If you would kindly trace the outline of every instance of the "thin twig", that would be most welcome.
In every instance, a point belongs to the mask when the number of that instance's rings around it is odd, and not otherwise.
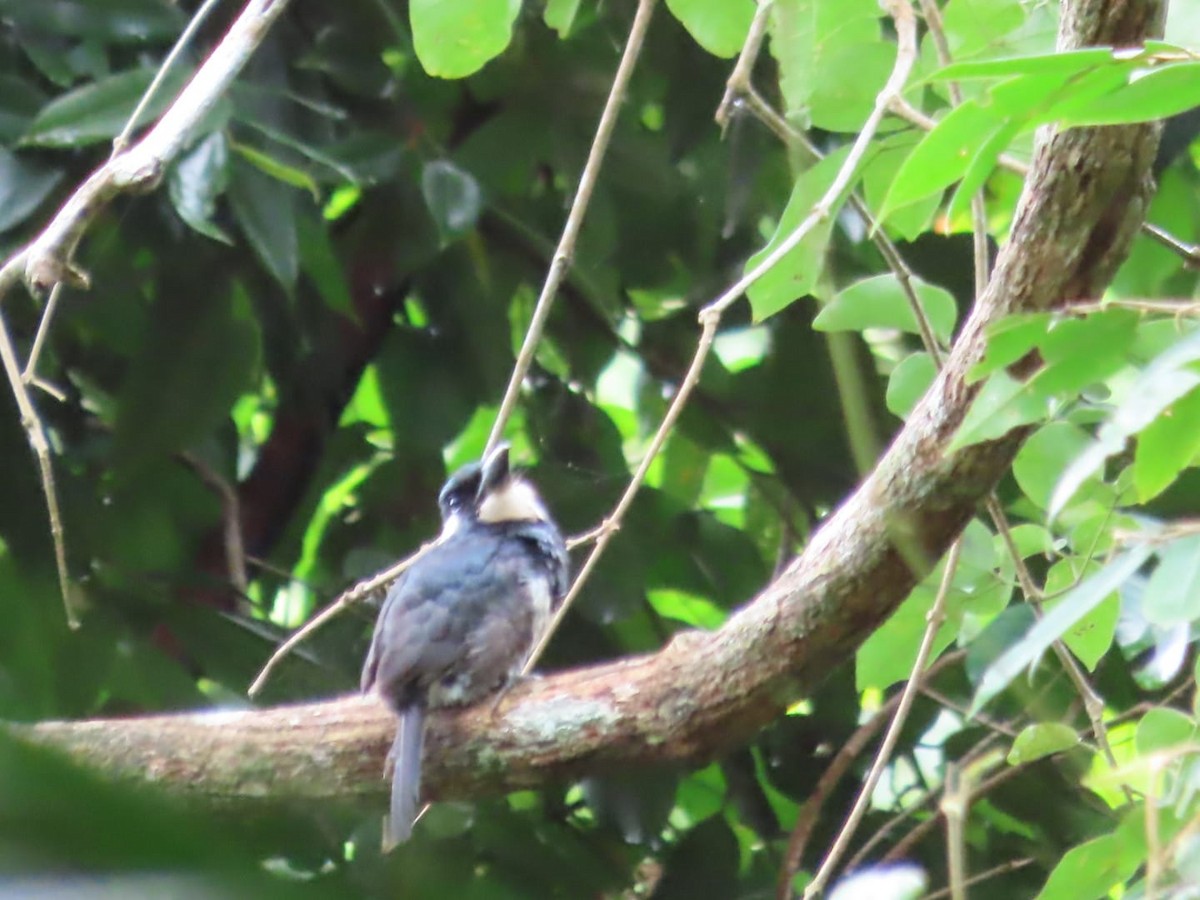
[[[649,469],[686,404],[694,387],[698,382],[703,366],[715,337],[720,315],[716,313],[706,315],[702,313],[702,330],[696,351],[688,370],[649,445],[638,468],[614,510],[599,527],[596,542],[551,621],[530,655],[522,671],[523,675],[532,670],[556,631],[569,608],[579,594],[599,559],[619,529],[625,515],[631,506]]]
[[[724,134],[729,124],[733,110],[742,97],[748,93],[752,84],[752,71],[759,54],[764,37],[773,0],[759,0],[756,12],[737,60],[727,82],[726,89],[714,117]]]
[[[579,184],[539,297],[488,440],[485,453],[494,449],[501,439],[506,425],[516,404],[518,394],[531,365],[559,287],[571,263],[579,233],[611,139],[633,70],[641,50],[656,0],[639,0],[633,23],[580,178]]]
[[[941,824],[942,812],[939,808],[937,814],[919,823],[883,856],[881,862],[886,863],[908,858],[916,844]],[[970,801],[985,795],[1017,775],[1023,773],[1024,765],[1004,767],[970,790]],[[975,765],[984,765],[987,761],[986,757],[978,761]]]
[[[884,737],[871,768],[861,787],[854,805],[836,839],[803,895],[806,899],[820,894],[832,875],[869,805],[872,794],[890,759],[917,693],[937,634],[944,620],[946,603],[958,564],[963,542],[960,536],[951,546],[947,556],[941,582],[933,604],[927,616],[927,625],[909,678],[902,693],[900,703]]]
[[[918,815],[933,803],[937,796],[936,791],[930,788],[919,800],[896,813],[874,832],[856,851],[846,864],[845,870],[854,871],[864,864],[878,845],[882,843],[892,831],[905,821]],[[970,761],[984,758],[993,751],[993,746],[999,743],[1000,735],[996,733],[989,733],[967,752],[959,764],[967,765]],[[942,813],[935,807],[932,819],[936,821]]]
[[[46,302],[31,349],[22,374],[22,381],[26,384],[34,384],[37,379],[36,373],[37,367],[60,297],[62,289],[62,282],[54,285]]]
[[[953,900],[965,900],[966,864],[965,839],[965,824],[970,803],[970,790],[966,777],[956,763],[946,763],[946,785],[940,808],[946,822],[947,835],[946,844],[948,880]]]
[[[221,0],[206,0],[192,17],[159,68],[119,135],[113,140],[112,157],[116,156],[126,148],[141,116],[161,87],[170,71],[203,23]]]
[[[786,848],[777,883],[777,898],[787,900],[792,896],[791,886],[794,876],[801,868],[805,851],[823,805],[849,768],[893,714],[904,696],[902,689],[888,699],[880,708],[847,739],[823,772],[798,813]],[[950,665],[960,662],[966,655],[966,650],[957,650],[944,655],[931,665],[924,675],[925,679],[931,678]]]
[[[205,460],[188,451],[181,451],[178,457],[193,470],[204,484],[217,495],[221,502],[225,560],[229,582],[240,594],[245,595],[248,587],[247,564],[241,525],[240,500],[236,488]]]
[[[999,876],[1011,873],[1032,864],[1035,860],[1029,857],[1008,861],[971,877],[963,883],[963,887],[970,887]],[[940,900],[945,897],[950,896],[951,888],[946,887],[925,895],[921,900]]]
[[[87,288],[89,279],[73,262],[74,251],[89,226],[112,199],[119,194],[152,188],[224,93],[287,5],[289,0],[251,0],[215,49],[151,130],[133,146],[115,153],[76,189],[42,231],[30,243],[10,256],[0,268],[0,303],[23,280],[33,293],[52,290],[26,369],[23,373],[7,325],[0,315],[0,357],[30,443],[38,463],[66,617],[71,628],[79,627],[78,615],[72,599],[63,528],[48,438],[27,387],[46,384],[36,377],[36,368],[62,284]]]
[[[348,608],[394,580],[426,553],[439,543],[440,539],[425,544],[414,554],[361,582],[341,594],[323,610],[290,635],[272,654],[246,691],[251,698],[259,694],[276,667],[293,649],[326,623]]]
[[[20,414],[21,423],[38,463],[41,483],[45,497],[59,583],[66,619],[70,628],[77,629],[80,623],[71,590],[61,516],[49,447],[44,425],[37,413],[26,384],[22,378],[14,346],[4,318],[0,315],[0,357]]]
[[[700,311],[701,334],[687,373],[651,441],[643,460],[614,511],[603,523],[596,543],[555,615],[522,670],[527,673],[535,665],[612,538],[633,501],[648,470],[690,397],[712,345],[721,316],[753,284],[775,265],[819,223],[831,215],[838,200],[848,189],[891,101],[902,90],[916,58],[916,35],[915,18],[908,0],[890,0],[887,4],[897,26],[897,55],[891,74],[876,98],[874,108],[829,188],[806,218],[769,254],[757,266]]]
[[[886,234],[861,196],[856,192],[851,192],[847,203],[864,220],[869,238],[879,251],[892,272],[915,315],[919,333],[923,346],[937,364],[941,362],[943,352],[913,285],[915,276],[895,244]],[[825,154],[802,133],[798,131],[763,98],[752,85],[748,85],[741,99],[749,110],[789,147],[803,150],[814,160],[822,160]]]
[[[22,279],[34,291],[45,290],[62,281],[71,286],[88,287],[88,277],[73,262],[73,254],[86,229],[117,195],[154,188],[168,165],[183,149],[240,72],[278,17],[286,8],[290,0],[250,0],[227,32],[155,125],[135,143],[107,160],[77,188],[47,225],[30,243],[10,257],[0,269],[0,301]]]

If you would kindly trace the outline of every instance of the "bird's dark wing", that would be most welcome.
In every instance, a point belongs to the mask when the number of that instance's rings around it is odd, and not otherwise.
[[[426,699],[433,706],[472,702],[503,685],[509,669],[528,651],[532,633],[532,613],[526,589],[527,563],[519,543],[489,534],[463,532],[442,543],[418,560],[390,591],[379,618],[363,675],[363,685],[377,689],[399,710]]]
[[[381,630],[379,625],[384,619],[389,604],[394,596],[403,591],[403,585],[407,572],[403,572],[390,586],[380,610],[376,625],[363,667],[360,680],[360,688],[363,693],[370,691],[375,683],[379,661],[381,638]]]

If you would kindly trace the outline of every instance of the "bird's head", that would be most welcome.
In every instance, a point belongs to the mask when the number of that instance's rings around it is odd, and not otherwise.
[[[463,466],[450,476],[439,493],[438,502],[443,524],[443,535],[447,536],[455,531],[466,521],[476,519],[476,503],[480,488],[483,466],[478,462],[472,462]]]
[[[508,444],[500,444],[482,461],[480,478],[475,503],[475,510],[478,521],[488,523],[517,522],[550,522],[550,516],[534,485],[510,468]]]

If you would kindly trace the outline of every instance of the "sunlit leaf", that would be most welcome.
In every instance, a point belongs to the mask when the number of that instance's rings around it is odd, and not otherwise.
[[[1074,729],[1063,723],[1053,722],[1045,722],[1027,726],[1018,734],[1008,754],[1007,760],[1010,765],[1020,765],[1076,747],[1081,741]]]
[[[889,378],[886,393],[886,404],[889,411],[905,419],[932,383],[937,373],[937,366],[926,352],[920,351],[911,354],[899,363]]]
[[[463,78],[474,73],[506,49],[512,37],[512,27],[521,6],[520,0],[412,0],[409,6],[414,48],[424,70],[432,76],[451,79]]]
[[[733,58],[741,50],[755,12],[754,0],[667,0],[667,7],[700,45],[710,53],[723,58]]]
[[[911,302],[894,274],[884,274],[860,280],[842,289],[823,307],[814,320],[813,327],[824,331],[860,331],[870,328],[892,328],[919,335],[920,329]],[[915,277],[911,281],[913,289],[936,338],[947,343],[953,332],[957,316],[957,309],[953,296],[946,290]]]
[[[812,228],[798,245],[786,254],[747,291],[755,320],[760,321],[770,317],[801,297],[811,294],[817,284],[824,267],[824,258],[833,224],[833,217],[827,217]],[[753,270],[793,232],[809,216],[820,197],[827,191],[848,151],[844,148],[831,154],[799,176],[773,235],[765,248],[750,258],[745,267],[746,272]]]
[[[1172,541],[1160,550],[1158,564],[1150,578],[1142,598],[1142,612],[1150,623],[1166,627],[1193,622],[1200,618],[1200,536],[1191,536]]]
[[[1185,467],[1192,465],[1200,452],[1200,390],[1194,389],[1167,407],[1138,435],[1133,468],[1134,481],[1140,501],[1144,502],[1156,496],[1168,487]]]

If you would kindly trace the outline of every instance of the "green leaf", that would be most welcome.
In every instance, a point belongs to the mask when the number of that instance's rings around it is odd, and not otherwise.
[[[45,200],[62,179],[63,171],[22,157],[0,147],[0,232],[4,232],[25,221]]]
[[[298,272],[298,245],[294,210],[296,195],[293,189],[244,162],[235,160],[231,173],[229,197],[234,215],[252,248],[268,272],[289,292],[294,287]]]
[[[1005,372],[1000,371],[993,374],[980,389],[948,447],[948,453],[973,444],[1002,437],[1015,428],[1038,421],[1046,417],[1049,411],[1046,399],[1028,391],[1026,382],[1016,381]]]
[[[919,335],[920,331],[911,303],[895,275],[889,273],[860,280],[839,291],[830,302],[823,307],[814,320],[813,328],[825,331],[861,331],[868,328],[892,328]],[[950,341],[957,318],[957,307],[951,293],[914,276],[911,280],[912,287],[937,339],[945,344]]]
[[[955,640],[965,619],[971,619],[972,630],[977,631],[1006,606],[1011,593],[1011,581],[997,575],[999,560],[991,533],[979,521],[972,521],[964,532],[964,545],[946,604],[946,619],[934,639],[931,660]],[[911,593],[891,617],[866,640],[856,655],[856,684],[858,691],[873,687],[883,689],[910,676],[920,642],[927,627],[927,615],[935,600],[945,563],[944,559]]]
[[[1125,880],[1128,868],[1123,857],[1121,843],[1115,835],[1106,835],[1071,848],[1056,864],[1046,884],[1035,900],[1080,900],[1107,896],[1111,889]]]
[[[1021,129],[1023,123],[1019,120],[1010,120],[994,130],[986,139],[972,158],[953,196],[946,213],[948,218],[953,221],[967,214],[973,197],[981,190],[997,166],[1001,155],[1013,141]]]
[[[568,37],[579,7],[581,0],[548,0],[542,17],[546,25],[556,31],[560,39],[564,39]]]
[[[1018,362],[1039,345],[1051,325],[1052,317],[1048,312],[1007,316],[987,328],[987,345],[983,359],[972,367],[968,375],[968,382],[973,383],[1000,369]]]
[[[245,291],[218,282],[213,290],[158,298],[154,306],[149,331],[138,356],[133,360],[120,395],[115,427],[116,452],[124,472],[132,475],[143,465],[164,455],[186,448],[209,434],[228,413],[237,396],[246,389],[259,364],[261,338],[258,324]]]
[[[1118,591],[1114,591],[1081,617],[1063,633],[1062,641],[1089,671],[1093,671],[1112,645],[1120,612],[1120,596]],[[1084,559],[1077,557],[1068,557],[1057,562],[1046,572],[1045,593],[1052,598],[1045,602],[1043,609],[1048,612],[1064,600],[1067,593],[1086,576],[1094,574],[1101,567],[1093,560],[1084,567]]]
[[[468,173],[447,160],[435,160],[425,165],[422,172],[421,187],[427,206],[445,240],[457,237],[473,228],[482,209],[482,193],[476,180]]]
[[[1138,723],[1135,739],[1138,754],[1143,756],[1189,744],[1195,739],[1197,729],[1195,721],[1189,716],[1179,710],[1165,707],[1155,707],[1148,711]]]
[[[647,599],[656,612],[661,616],[681,622],[691,627],[706,629],[715,629],[723,625],[727,617],[727,612],[704,597],[675,589],[663,588],[648,590]]]
[[[824,50],[816,88],[810,100],[810,112],[812,125],[829,131],[850,133],[858,131],[871,113],[880,87],[887,81],[894,64],[896,53],[894,45],[887,41],[880,41],[877,33],[870,38],[857,43],[835,41]]]
[[[45,104],[46,98],[39,88],[28,80],[12,75],[0,74],[0,141],[6,144],[16,141],[27,129],[34,116]]]
[[[914,130],[887,136],[874,142],[863,169],[862,178],[862,194],[868,206],[875,214],[876,220],[886,226],[887,231],[908,241],[916,240],[929,226],[941,200],[938,194],[931,195],[923,202],[913,203],[891,213],[885,221],[880,215],[886,194],[899,168],[924,134]]]
[[[785,113],[792,122],[807,128],[814,120],[814,105],[823,107],[821,114],[844,118],[847,112],[831,106],[824,99],[831,94],[862,97],[864,90],[877,91],[883,80],[877,82],[861,70],[855,71],[852,85],[846,85],[845,63],[852,61],[854,51],[870,57],[872,71],[885,53],[895,53],[880,42],[880,10],[875,0],[842,0],[834,4],[816,0],[785,0],[773,4],[770,21],[770,51],[779,66]],[[860,124],[867,112],[856,102],[849,119]],[[825,126],[845,127],[846,122],[826,122]]]
[[[343,269],[330,238],[327,225],[317,216],[306,212],[296,217],[300,268],[313,284],[328,307],[351,318],[355,317],[353,302]]]
[[[1057,606],[1043,617],[1021,640],[1006,651],[987,668],[982,677],[968,714],[974,715],[1024,670],[1034,664],[1044,652],[1083,616],[1124,584],[1151,555],[1152,549],[1142,544],[1119,555],[1097,573],[1084,581],[1062,598]]]
[[[754,0],[667,0],[667,7],[700,46],[713,55],[724,58],[733,58],[738,54],[744,43],[755,12]]]
[[[63,147],[80,147],[113,138],[120,133],[156,73],[148,68],[132,70],[112,75],[70,91],[55,98],[38,113],[22,139],[23,144],[34,146]],[[138,117],[137,124],[142,125],[152,121],[168,106],[190,75],[186,66],[176,66],[171,70],[151,101]]]
[[[1090,436],[1082,428],[1067,422],[1057,421],[1048,423],[1033,433],[1022,447],[1013,463],[1013,474],[1018,484],[1033,503],[1043,509],[1048,506],[1052,493],[1064,470],[1091,442]]]
[[[1150,576],[1142,601],[1142,610],[1147,620],[1154,624],[1166,627],[1193,622],[1200,617],[1200,536],[1190,536],[1173,541],[1160,549],[1158,565]]]
[[[239,143],[233,143],[232,148],[240,157],[265,174],[284,184],[307,191],[315,201],[320,201],[320,190],[314,178],[307,172],[253,147]]]
[[[1114,91],[1108,92],[1085,103],[1073,98],[1072,106],[1065,110],[1050,110],[1063,125],[1080,126],[1095,126],[1145,122],[1174,116],[1200,105],[1200,61],[1168,63],[1144,73]]]
[[[981,52],[995,57],[1007,46],[1000,41],[1003,37],[1026,23],[1028,14],[1020,0],[956,0],[946,5],[943,15],[943,27],[955,59],[964,59]]]
[[[227,187],[229,175],[229,159],[227,142],[223,133],[213,131],[191,149],[171,168],[168,181],[168,193],[175,210],[188,225],[201,234],[227,244],[234,243],[229,235],[212,221],[218,199]]]
[[[1053,321],[1038,346],[1047,366],[1035,376],[1037,389],[1046,393],[1061,392],[1075,393],[1108,377],[1121,369],[1128,362],[1128,353],[1134,342],[1139,316],[1131,310],[1111,308],[1080,318]]]
[[[0,14],[20,28],[42,33],[109,44],[139,44],[174,40],[188,19],[182,9],[172,3],[159,0],[60,0],[33,3],[3,0],[0,4]]]
[[[1055,490],[1048,511],[1052,518],[1068,502],[1080,485],[1103,465],[1107,458],[1122,451],[1128,438],[1144,429],[1165,409],[1200,385],[1200,374],[1183,367],[1200,358],[1200,332],[1194,332],[1154,359],[1128,388],[1123,399],[1097,433],[1097,438],[1067,469]]]
[[[1103,65],[1115,62],[1111,48],[1098,47],[1066,52],[953,63],[937,72],[929,80],[961,80],[1019,75],[1054,75],[1069,78]]]
[[[1020,765],[1073,748],[1081,742],[1075,730],[1064,723],[1046,722],[1027,726],[1017,736],[1007,757],[1007,762],[1011,765]]]
[[[824,267],[825,255],[835,217],[829,216],[810,230],[803,240],[747,290],[755,321],[761,321],[780,311],[799,298],[811,294],[815,289]],[[751,271],[777,247],[807,218],[815,204],[828,189],[848,152],[848,148],[841,148],[802,173],[797,179],[774,234],[764,249],[750,258],[745,267],[745,272]]]
[[[886,403],[888,410],[902,419],[906,418],[933,382],[937,374],[937,366],[926,352],[920,351],[911,354],[899,363],[889,378],[886,393]]]
[[[952,110],[918,143],[899,169],[884,200],[880,216],[885,219],[898,209],[942,191],[963,177],[987,140],[1002,122],[996,111],[973,100],[968,100]]]
[[[457,79],[472,75],[507,48],[512,36],[512,27],[521,6],[521,0],[411,0],[409,7],[414,49],[425,71],[434,77]]]
[[[1152,499],[1172,484],[1182,470],[1193,464],[1200,451],[1200,390],[1194,389],[1161,411],[1161,414],[1138,435],[1133,466],[1134,483],[1141,503]]]

